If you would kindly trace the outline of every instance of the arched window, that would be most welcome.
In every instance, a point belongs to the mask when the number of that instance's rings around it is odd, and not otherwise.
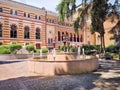
[[[76,42],[76,35],[74,33],[74,42]]]
[[[0,37],[2,37],[2,24],[0,24]]]
[[[24,17],[26,17],[26,13],[24,11]]]
[[[79,34],[77,37],[77,42],[79,42]]]
[[[64,33],[63,31],[62,34],[62,40],[63,42]]]
[[[15,11],[15,15],[18,15],[18,13],[19,12]]]
[[[10,13],[11,14],[13,14],[13,10],[11,8]]]
[[[12,38],[17,38],[17,26],[15,25],[11,25],[10,36]]]
[[[59,30],[58,33],[58,41],[62,40],[60,38],[60,35],[61,37]]]
[[[40,39],[40,29],[38,28],[36,28],[36,39]]]
[[[41,16],[39,16],[39,21],[41,18]]]
[[[24,29],[24,39],[29,39],[30,37],[29,27],[27,26],[25,26]]]
[[[40,43],[36,43],[36,49],[40,49],[41,47]]]
[[[35,15],[35,19],[37,19],[37,15]]]
[[[30,14],[28,14],[28,18],[30,18]]]
[[[3,12],[3,8],[0,8],[0,12]]]

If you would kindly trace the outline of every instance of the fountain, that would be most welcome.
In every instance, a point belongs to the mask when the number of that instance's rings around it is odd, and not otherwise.
[[[35,56],[34,51],[33,53],[33,59]]]
[[[79,74],[84,73],[91,72],[97,69],[99,65],[98,62],[98,60],[96,59],[85,59],[85,54],[84,49],[83,47],[82,52],[83,58],[80,59],[80,47],[78,47],[78,51],[77,55],[76,53],[70,53],[68,49],[67,51],[65,47],[65,52],[63,53],[57,53],[56,55],[55,45],[55,41],[53,41],[53,48],[52,53],[47,53],[47,57],[46,60],[41,60],[34,62],[36,61],[28,61],[28,67],[29,71],[33,72],[38,73],[41,75],[46,76],[63,75],[69,74],[67,75]],[[42,51],[40,51],[40,57],[42,57]],[[66,42],[62,42],[65,43],[66,45]],[[78,57],[78,58],[75,57],[79,56]]]
[[[81,50],[79,45],[78,47],[77,58],[79,60],[80,60],[80,56]]]
[[[85,60],[85,52],[83,47],[82,50],[83,60]]]
[[[53,61],[55,61],[56,56],[56,52],[55,47],[52,52],[53,56]]]
[[[42,48],[40,51],[40,58],[42,61]]]

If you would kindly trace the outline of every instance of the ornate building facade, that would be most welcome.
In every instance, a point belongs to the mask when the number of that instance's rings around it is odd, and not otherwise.
[[[0,0],[0,45],[4,44],[17,43],[21,43],[24,47],[24,45],[31,44],[35,46],[37,48],[45,47],[49,48],[53,48],[53,42],[57,43],[56,44],[56,48],[57,48],[64,43],[63,42],[64,36],[66,36],[70,39],[68,40],[71,45],[91,44],[96,44],[96,35],[91,35],[90,32],[89,28],[85,28],[85,30],[79,30],[79,32],[77,35],[74,31],[74,29],[71,21],[67,21],[61,22],[59,20],[58,14],[47,10],[44,8],[40,8],[17,2],[10,0]]]

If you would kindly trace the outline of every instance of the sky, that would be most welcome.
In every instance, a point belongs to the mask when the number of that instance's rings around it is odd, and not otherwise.
[[[20,2],[30,5],[41,8],[44,7],[48,10],[55,12],[56,12],[56,8],[55,10],[56,6],[56,4],[57,6],[60,1],[61,0],[59,0],[12,0],[15,1]]]
[[[23,3],[37,7],[41,8],[44,7],[48,10],[55,12],[57,12],[55,8],[56,8],[56,4],[57,6],[61,0],[12,0],[15,1]],[[80,3],[81,0],[76,0],[78,4],[79,3]],[[113,2],[115,0],[110,0],[110,2]]]

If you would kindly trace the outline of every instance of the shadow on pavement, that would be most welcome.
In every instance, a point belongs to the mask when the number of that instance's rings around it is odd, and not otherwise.
[[[13,78],[6,80],[4,80],[0,81],[0,90],[75,90],[73,89],[77,87],[81,87],[81,86],[87,89],[88,90],[89,90],[94,87],[95,87],[94,83],[92,83],[100,77],[100,74],[96,74],[90,73],[89,74],[75,75],[71,76],[71,75],[58,76],[46,77],[39,76],[29,77],[23,77]]]
[[[13,63],[24,62],[22,61],[0,61],[0,64],[8,64]]]

